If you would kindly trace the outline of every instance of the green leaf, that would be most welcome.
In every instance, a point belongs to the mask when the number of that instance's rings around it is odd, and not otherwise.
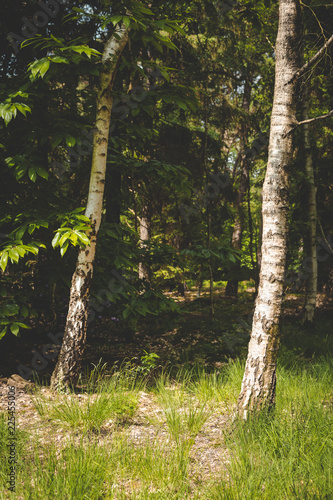
[[[27,318],[29,314],[28,309],[27,307],[23,305],[24,306],[22,306],[20,311],[22,316],[25,318]]]
[[[61,247],[60,252],[61,256],[63,256],[66,252],[68,248],[69,244],[69,241],[65,241],[67,242]]]
[[[9,168],[10,168],[15,165],[15,161],[13,157],[7,157],[5,160],[5,161]]]
[[[16,246],[16,249],[20,257],[24,257],[25,253],[26,255],[26,250],[21,246]]]
[[[123,17],[122,15],[116,15],[114,16],[112,16],[109,20],[113,23],[114,27]]]
[[[73,136],[69,135],[67,135],[66,138],[66,144],[70,147],[74,147],[76,142],[75,138]]]
[[[148,8],[143,5],[139,2],[133,2],[133,6],[135,7],[135,10],[147,15],[153,15],[153,12]]]
[[[123,16],[123,23],[126,28],[129,28],[131,23],[131,21],[129,17],[127,16]]]
[[[4,119],[6,126],[10,122],[13,117],[13,115],[15,116],[14,110],[12,108],[10,104],[0,104],[0,116]]]
[[[1,256],[0,261],[0,266],[3,272],[5,272],[6,266],[7,268],[8,258],[8,252],[6,251],[4,251]]]
[[[160,29],[164,29],[165,24],[165,20],[159,20],[154,23],[156,27]]]
[[[83,233],[79,233],[78,236],[82,243],[87,246],[90,245],[90,240],[87,235]]]
[[[131,113],[133,117],[137,116],[140,112],[140,108],[138,107],[134,108],[133,108],[131,112]]]
[[[170,76],[169,73],[164,69],[160,68],[159,69],[160,72],[167,82],[171,81],[170,80]]]
[[[154,48],[157,48],[159,52],[163,53],[163,49],[161,44],[155,40],[152,40],[152,44],[156,47]]]
[[[175,101],[178,106],[179,107],[184,110],[187,110],[188,109],[187,106],[184,101],[183,102],[180,98],[176,97],[175,100]]]
[[[16,231],[15,237],[17,240],[21,240],[27,228],[27,224],[24,224],[21,228]]]
[[[78,239],[78,234],[74,232],[73,232],[70,237],[70,239],[73,245],[76,246]]]
[[[59,243],[59,241],[61,237],[61,233],[59,232],[57,232],[52,240],[51,244],[54,249]]]
[[[31,329],[31,327],[21,322],[16,322],[16,326],[17,325],[21,328],[27,329]]]
[[[20,257],[18,252],[17,249],[13,248],[11,249],[10,249],[8,253],[9,257],[10,258],[12,262],[18,263]]]
[[[62,63],[69,64],[69,62],[67,58],[59,56],[54,56],[50,59],[52,59],[52,62],[57,63]]]
[[[24,104],[17,104],[15,103],[16,108],[26,117],[26,113],[29,112],[31,112],[31,108],[28,105]]]
[[[18,165],[15,169],[15,176],[17,180],[18,180],[23,177],[27,170],[28,166],[26,165],[27,166],[22,165]]]
[[[48,70],[50,66],[50,60],[46,60],[41,66],[39,70],[39,71],[41,78],[43,78]]]
[[[90,46],[85,45],[75,46],[73,45],[69,47],[69,50],[76,52],[81,55],[83,53],[85,53],[90,59],[91,57],[91,55],[101,55],[101,53],[95,49],[88,47]],[[79,62],[79,61],[80,60],[76,61]]]
[[[65,232],[64,232],[60,239],[59,244],[61,246],[63,246],[66,241],[71,235],[71,231],[67,231]]]
[[[37,174],[35,169],[34,167],[30,167],[28,171],[28,174],[30,178],[33,182],[35,182],[37,178]]]
[[[7,331],[7,327],[3,329],[0,333],[0,340],[3,338]]]
[[[19,306],[16,304],[6,304],[3,309],[3,311],[2,311],[4,316],[13,316],[18,314],[19,310]]]
[[[165,31],[172,35],[173,35],[175,30],[171,27],[166,24],[163,29]]]
[[[34,62],[29,65],[29,70],[31,71],[31,75],[32,79],[35,79],[38,75],[38,73],[43,78],[45,74],[48,70],[50,65],[50,60],[46,57],[43,58]]]
[[[19,327],[17,323],[13,323],[10,328],[11,332],[16,336],[18,335],[19,331]]]
[[[40,167],[36,167],[37,174],[41,177],[47,180],[48,180],[48,172],[44,169]]]

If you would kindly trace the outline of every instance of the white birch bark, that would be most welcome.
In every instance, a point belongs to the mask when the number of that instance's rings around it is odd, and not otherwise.
[[[51,388],[56,389],[61,389],[76,383],[79,373],[86,340],[89,296],[96,248],[97,236],[101,221],[105,180],[108,140],[113,99],[112,89],[118,62],[121,54],[128,40],[128,29],[123,26],[116,30],[115,34],[107,41],[102,57],[103,69],[101,73],[97,98],[96,117],[89,190],[85,215],[90,219],[92,228],[89,235],[90,246],[80,249],[75,271],[72,278],[69,306],[64,337],[57,364],[51,378]]]
[[[268,162],[263,190],[262,221],[263,219],[260,282],[253,320],[251,337],[241,391],[237,406],[237,414],[244,419],[251,413],[275,406],[276,366],[280,330],[279,325],[281,313],[287,246],[288,181],[292,158],[292,132],[298,126],[314,122],[332,116],[333,110],[325,115],[300,122],[296,120],[296,103],[295,94],[297,81],[322,57],[333,43],[333,34],[326,42],[320,50],[304,65],[297,70],[298,61],[300,24],[299,19],[299,0],[280,0],[279,11],[279,25],[275,53],[276,57],[274,97],[271,121]]]
[[[276,371],[276,363],[279,340],[279,322],[281,313],[287,246],[287,219],[289,180],[289,173],[293,151],[291,134],[285,135],[291,128],[296,119],[295,83],[293,77],[299,67],[297,54],[298,40],[299,4],[298,0],[280,0],[279,13],[279,24],[276,47],[275,88],[271,122],[267,170],[263,188],[263,204],[262,257],[259,288],[256,303],[245,371],[237,407],[238,415],[245,420],[249,413],[272,407],[275,399]]]
[[[150,213],[148,205],[144,205],[142,212],[142,216],[140,219],[140,239],[141,243],[140,244],[141,248],[147,248],[147,244],[144,242],[149,242],[150,238],[151,228],[151,220]],[[148,265],[143,262],[139,263],[138,273],[139,279],[144,279],[148,281],[150,280],[150,269]]]

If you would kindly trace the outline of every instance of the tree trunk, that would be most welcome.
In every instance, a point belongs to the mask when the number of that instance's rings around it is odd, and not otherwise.
[[[250,182],[248,182],[248,201],[247,199],[248,206],[248,210],[249,232],[249,247],[252,269],[254,274],[255,288],[255,297],[256,297],[258,290],[257,278],[258,274],[258,265],[257,260],[254,259],[253,246],[253,240],[254,236],[253,229],[253,223],[251,209],[251,199],[250,186]]]
[[[213,321],[214,317],[214,282],[213,271],[211,263],[211,258],[209,258],[208,266],[210,287],[209,286],[210,294],[209,292],[210,298],[210,320]],[[207,216],[207,247],[208,251],[210,249],[211,237],[211,220],[210,205],[208,205],[206,214]]]
[[[94,136],[90,182],[87,204],[85,215],[91,219],[91,230],[89,234],[90,246],[80,249],[75,271],[72,278],[69,307],[63,341],[58,360],[51,378],[51,388],[56,389],[66,389],[77,382],[80,370],[86,339],[88,311],[88,306],[96,246],[97,236],[101,221],[105,180],[108,140],[112,105],[113,101],[112,89],[118,62],[121,54],[128,40],[128,30],[123,26],[116,30],[116,36],[112,36],[105,45],[102,61],[104,67],[101,73],[97,98],[95,131]]]
[[[240,253],[242,249],[242,239],[244,224],[244,209],[243,205],[245,196],[248,190],[247,187],[249,180],[249,167],[248,162],[246,159],[242,161],[242,166],[241,179],[237,195],[236,206],[236,212],[232,237],[232,248]],[[230,272],[232,276],[228,281],[225,292],[225,295],[234,299],[237,299],[238,293],[238,286],[240,274],[240,260],[237,258],[236,262],[232,266]]]
[[[262,259],[258,295],[253,320],[252,331],[243,381],[237,407],[238,415],[245,420],[249,413],[272,408],[275,402],[276,366],[280,327],[279,322],[281,314],[287,245],[288,182],[293,150],[292,143],[292,136],[288,133],[295,122],[296,104],[295,91],[296,85],[293,78],[299,66],[298,62],[299,0],[280,0],[279,13],[279,25],[276,46],[275,88],[271,121],[268,162],[263,191],[263,214]]]
[[[150,210],[148,204],[145,204],[142,210],[142,216],[140,219],[140,232],[141,248],[145,249],[147,245],[146,242],[149,242],[150,238],[151,230],[151,217]],[[143,262],[139,262],[139,279],[144,279],[150,281],[151,274],[150,270],[150,266]]]
[[[106,216],[105,218],[106,222],[111,223],[120,224],[121,206],[121,173],[119,168],[112,168],[108,169],[106,177],[105,192],[105,198]]]
[[[242,240],[244,225],[244,209],[243,205],[246,194],[248,192],[249,178],[249,171],[250,161],[242,152],[241,157],[241,174],[240,183],[237,194],[236,203],[236,212],[232,237],[232,248],[240,253],[242,249]],[[231,277],[228,281],[225,292],[226,296],[237,299],[238,293],[238,284],[240,276],[240,261],[238,258],[231,268]],[[244,86],[243,109],[245,113],[249,114],[251,94],[251,86],[249,80],[247,79]],[[243,124],[242,128],[241,143],[241,147],[242,151],[245,151],[248,140],[249,133],[247,124]]]
[[[262,225],[262,189],[260,195],[261,201],[261,205],[260,216],[259,225],[256,243],[256,250],[257,268],[257,272],[255,278],[256,282],[255,287],[256,285],[256,295],[258,294],[259,284],[259,279],[261,267],[262,255]]]
[[[309,124],[303,124],[303,132],[305,159],[306,187],[307,195],[307,209],[308,221],[307,234],[304,240],[304,245],[306,250],[307,260],[307,264],[306,269],[307,273],[305,302],[302,314],[302,322],[313,322],[316,304],[317,292],[318,271],[316,233],[317,214],[316,199],[316,189],[314,177],[313,161],[311,149],[309,130]],[[308,96],[306,95],[302,102],[302,120],[308,120]]]

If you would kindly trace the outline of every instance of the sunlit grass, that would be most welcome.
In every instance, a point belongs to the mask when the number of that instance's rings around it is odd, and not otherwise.
[[[99,432],[107,421],[113,419],[115,423],[128,421],[134,416],[138,406],[139,392],[143,385],[142,380],[140,380],[131,373],[127,373],[123,370],[113,372],[108,378],[102,379],[93,372],[87,379],[83,392],[77,395],[74,391],[68,394],[59,394],[51,398],[46,396],[41,392],[37,392],[33,400],[40,417],[50,419],[56,423],[60,423],[78,431],[86,432],[90,431]]]
[[[283,349],[277,372],[277,404],[273,414],[244,422],[233,421],[233,410],[239,393],[244,367],[244,361],[229,362],[217,371],[209,373],[198,368],[159,375],[154,386],[147,388],[130,371],[120,370],[108,376],[88,376],[82,387],[82,394],[57,395],[54,399],[47,399],[40,390],[35,394],[36,407],[42,417],[56,424],[67,426],[67,437],[58,442],[51,434],[46,440],[32,432],[29,441],[20,436],[16,494],[8,494],[3,464],[0,476],[0,499],[16,498],[31,499],[61,498],[65,500],[136,499],[188,499],[266,499],[332,499],[333,483],[333,365],[331,358],[320,357],[310,362],[289,354]],[[228,424],[223,427],[219,445],[223,448],[220,470],[213,474],[192,472],[205,465],[201,462],[200,451],[194,447],[198,436],[204,436],[205,425],[223,412]],[[144,389],[146,397],[159,409],[158,417],[145,424],[143,419],[136,421],[140,392]],[[6,455],[6,414],[0,417],[0,447],[3,459]],[[108,418],[119,422],[127,422],[127,426],[117,425],[100,432]],[[154,432],[142,432],[145,426]]]

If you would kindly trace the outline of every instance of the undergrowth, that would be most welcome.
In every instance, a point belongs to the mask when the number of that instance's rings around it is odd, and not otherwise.
[[[162,372],[148,388],[143,379],[124,368],[109,374],[100,366],[82,380],[80,392],[50,397],[46,391],[39,388],[33,398],[42,423],[38,433],[31,432],[28,440],[19,430],[18,437],[18,461],[16,475],[16,493],[7,490],[6,458],[8,439],[6,414],[2,412],[0,420],[0,450],[2,459],[0,473],[0,498],[45,499],[61,498],[65,500],[134,499],[257,499],[333,499],[333,361],[328,357],[322,356],[306,362],[282,348],[277,375],[277,405],[272,415],[241,422],[233,419],[233,409],[239,393],[245,362],[238,360],[229,363],[217,372],[208,372],[202,369],[180,370],[177,375]],[[220,458],[219,472],[209,473],[209,467],[200,459],[202,451],[198,445],[198,438],[204,439],[217,416],[225,415],[227,424],[215,430],[215,440],[210,444],[212,452],[217,450]],[[51,424],[55,430],[65,428],[67,438],[58,443],[52,435],[43,436],[43,426]],[[141,395],[150,401],[145,409],[146,421],[138,413]],[[139,430],[146,427],[154,432],[140,433],[140,439],[135,438]],[[111,427],[105,426],[110,421],[115,424]]]

